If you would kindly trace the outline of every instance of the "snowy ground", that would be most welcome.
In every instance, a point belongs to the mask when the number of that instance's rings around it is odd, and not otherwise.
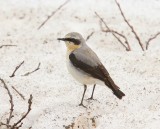
[[[151,129],[158,129],[160,121],[160,44],[160,38],[155,39],[151,44],[148,51],[142,52],[138,44],[130,30],[124,22],[116,5],[114,0],[83,0],[72,0],[58,12],[39,30],[37,30],[38,26],[42,23],[50,13],[65,1],[61,0],[0,0],[0,45],[9,44],[17,45],[17,47],[4,47],[0,49],[0,78],[3,78],[12,92],[15,106],[14,109],[14,117],[11,124],[27,110],[27,100],[22,100],[16,92],[10,86],[16,87],[27,99],[31,93],[33,96],[33,103],[31,112],[25,120],[22,128],[27,129],[32,126],[32,129],[62,129],[74,123],[74,129]],[[95,101],[87,101],[86,99],[90,97],[92,86],[88,88],[85,98],[84,103],[87,107],[87,109],[77,106],[80,102],[84,88],[70,76],[68,72],[65,63],[65,54],[66,50],[65,46],[61,41],[60,43],[55,39],[73,31],[81,33],[86,38],[93,30],[96,33],[88,40],[88,44],[97,54],[117,84],[126,95],[123,100],[119,100],[105,87],[97,86],[95,92]],[[144,43],[152,35],[160,30],[160,0],[121,0],[120,3],[122,8],[130,22],[135,28]],[[128,37],[132,48],[132,52],[126,52],[117,40],[110,34],[106,34],[100,31],[99,23],[99,19],[95,16],[94,11],[96,11],[102,16],[109,26],[123,33]],[[5,121],[8,116],[9,108],[10,108],[8,95],[0,82],[0,121]],[[28,76],[20,76],[36,68],[39,62],[41,62],[40,70]],[[24,63],[16,73],[16,76],[12,78],[9,77],[17,65],[21,63],[24,59]]]

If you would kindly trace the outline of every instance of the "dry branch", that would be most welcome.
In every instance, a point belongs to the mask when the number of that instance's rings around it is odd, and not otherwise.
[[[47,18],[38,28],[38,30],[51,18],[54,14],[60,10],[63,6],[67,4],[70,0],[65,1],[62,5],[61,5],[54,11],[53,11],[51,15],[47,17]]]
[[[23,119],[25,119],[27,115],[28,115],[31,110],[32,102],[32,100],[33,98],[31,93],[29,100],[28,101],[28,109],[26,113],[16,122],[12,125],[11,126],[10,122],[13,117],[13,109],[14,111],[13,106],[14,108],[13,99],[9,89],[3,79],[0,78],[0,81],[3,83],[4,87],[7,91],[10,98],[10,103],[11,105],[9,117],[7,118],[7,122],[6,123],[2,122],[0,122],[0,127],[3,125],[7,127],[7,129],[20,129],[18,128],[22,127],[23,121],[22,123]]]
[[[40,68],[41,63],[39,63],[36,69],[30,72],[28,72],[21,76],[27,76],[39,70]]]
[[[15,75],[15,73],[20,67],[24,62],[23,60],[18,66],[17,65],[11,76],[9,77],[14,77]]]
[[[25,117],[26,119],[26,117],[29,113],[31,111],[32,101],[33,98],[31,93],[29,100],[28,101],[28,109],[26,113],[20,118],[22,119],[19,119],[16,123],[12,124],[14,125],[10,128],[13,129],[19,124],[21,125],[19,126],[20,128],[23,123],[20,122],[22,122]]]
[[[125,40],[125,45],[126,43],[127,47],[123,44],[120,42],[122,42],[117,36],[118,41],[126,48],[127,51],[131,51],[131,48],[129,44],[128,40],[125,35],[124,35],[117,31],[113,30],[109,29],[111,30],[104,30],[101,24],[101,30],[104,32],[108,33],[109,32],[113,34],[113,33],[116,34],[115,37],[117,35],[121,37]],[[119,40],[120,40],[121,41],[119,41]]]
[[[124,20],[130,28],[133,33],[134,34],[136,39],[137,39],[140,46],[143,51],[144,51],[144,48],[142,43],[139,37],[133,27],[128,21],[124,15],[124,14],[119,3],[118,4],[117,0],[115,0],[116,3],[119,9]]]
[[[104,18],[101,18],[99,14],[96,12],[95,13],[96,15],[105,26],[107,29],[108,30],[104,30],[101,24],[100,26],[102,31],[105,32],[111,32],[114,37],[120,42],[123,47],[125,47],[125,48],[127,51],[131,51],[131,48],[128,41],[126,37],[118,32],[110,29],[109,27],[103,19]],[[119,37],[116,36],[118,35],[124,38],[125,42],[127,45],[127,46],[124,45],[124,44]]]
[[[12,126],[7,124],[6,124],[2,122],[0,122],[0,128],[2,124],[3,125],[8,127],[8,128]]]
[[[12,87],[18,94],[24,101],[25,99],[24,95],[19,92],[13,85]]]
[[[18,129],[21,127],[22,127],[23,123],[20,124],[20,125],[15,128]]]
[[[86,41],[90,39],[91,35],[92,37],[95,32],[93,31],[87,36]]]
[[[16,45],[1,45],[0,48],[7,47],[18,46]]]
[[[7,125],[9,125],[12,118],[13,116],[14,118],[13,113],[14,108],[13,110],[14,105],[13,102],[13,98],[11,94],[9,89],[3,79],[0,78],[0,80],[3,84],[4,88],[7,90],[10,100],[9,99],[10,105],[10,111],[8,119],[7,117],[7,121],[6,124],[8,128],[9,126]]]
[[[150,42],[156,38],[158,38],[156,37],[160,35],[160,32],[159,32],[153,36],[152,37],[147,40],[149,41],[146,41],[146,50],[148,50],[148,45],[149,47]]]

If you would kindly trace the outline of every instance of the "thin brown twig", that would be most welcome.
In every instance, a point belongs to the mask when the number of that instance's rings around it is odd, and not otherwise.
[[[28,72],[21,76],[27,76],[39,70],[40,68],[41,63],[39,63],[36,69],[30,72]]]
[[[157,33],[146,41],[146,50],[148,50],[148,45],[149,47],[150,42],[156,38],[158,38],[156,37],[160,35],[160,32]]]
[[[23,123],[24,122],[20,123],[20,125],[15,128],[18,129],[21,127],[22,127]]]
[[[24,95],[19,92],[13,85],[12,87],[18,94],[24,101],[25,99]]]
[[[54,14],[60,10],[63,6],[67,4],[70,0],[66,0],[63,4],[58,7],[55,11],[53,11],[51,15],[47,17],[47,18],[38,28],[38,30],[51,18]]]
[[[102,31],[108,33],[109,32],[113,34],[113,33],[116,34],[124,39],[127,46],[127,47],[123,44],[122,44],[126,49],[127,51],[131,51],[131,48],[127,39],[126,36],[118,32],[119,31],[111,30],[110,28],[107,30],[103,29],[101,22],[100,21],[100,26]]]
[[[131,51],[131,48],[127,39],[126,36],[114,30],[104,30],[102,31],[108,33],[109,32],[114,33],[118,35],[124,39],[125,41],[125,43],[127,46],[126,50],[129,51]]]
[[[24,62],[23,60],[18,66],[17,65],[11,76],[9,77],[14,77],[15,75],[15,73],[20,67]]]
[[[12,117],[15,117],[13,116],[13,112],[14,108],[13,110],[14,105],[13,102],[13,98],[9,89],[6,84],[4,80],[0,78],[0,80],[3,84],[5,89],[7,90],[10,100],[9,99],[10,105],[10,113],[8,118],[7,119],[6,125],[8,125],[9,125]],[[8,127],[9,126],[7,126],[7,127]]]
[[[7,128],[11,127],[11,125],[1,122],[0,121],[0,126],[3,125],[9,127]]]
[[[14,108],[13,99],[9,89],[3,79],[0,78],[0,81],[3,83],[4,87],[7,91],[10,98],[11,107],[10,112],[9,118],[8,118],[6,123],[0,122],[0,126],[3,125],[7,127],[9,129],[19,129],[21,126],[22,128],[23,122],[22,123],[23,119],[25,119],[28,114],[29,114],[31,110],[32,102],[33,97],[31,93],[29,100],[28,98],[28,109],[26,113],[15,123],[12,125],[11,126],[10,122],[13,116],[12,113],[13,115],[13,106]]]
[[[15,46],[16,47],[18,45],[1,45],[0,48],[7,47]]]
[[[90,39],[91,37],[91,35],[92,37],[95,32],[93,31],[87,36],[86,41]]]
[[[102,22],[108,30],[111,30],[104,20],[103,21],[103,17],[102,19],[99,14],[96,12],[95,11],[96,16],[100,19],[101,22],[100,23]],[[127,51],[127,48],[119,38],[113,33],[112,34],[122,45],[123,46],[126,48]],[[101,23],[100,25],[101,29],[102,29]]]
[[[33,98],[31,93],[29,100],[28,101],[28,109],[26,113],[20,118],[22,119],[19,119],[16,123],[12,124],[14,125],[10,128],[13,129],[19,124],[21,123],[22,125],[21,121],[22,122],[23,119],[26,118],[26,117],[29,113],[31,111],[32,101]]]
[[[95,13],[96,15],[105,26],[108,30],[109,31],[110,31],[115,38],[120,42],[122,46],[126,48],[127,51],[131,51],[131,50],[130,46],[126,37],[125,40],[126,38],[125,42],[127,45],[126,47],[124,44],[120,39],[121,38],[118,38],[114,32],[115,31],[112,31],[103,19],[104,18],[101,18],[99,14],[96,12]],[[103,30],[103,29],[101,25],[100,25],[102,32]],[[128,46],[128,47],[127,48],[127,46]]]
[[[117,5],[124,20],[130,28],[133,33],[135,36],[135,37],[137,40],[142,50],[144,51],[144,47],[139,37],[133,27],[128,21],[124,15],[124,14],[119,3],[118,4],[117,0],[115,0],[115,1]]]

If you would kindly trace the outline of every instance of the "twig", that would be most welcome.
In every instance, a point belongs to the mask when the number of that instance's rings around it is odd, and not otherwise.
[[[18,94],[24,101],[25,99],[24,95],[19,92],[13,85],[12,87]]]
[[[0,81],[3,83],[4,87],[7,91],[10,98],[11,109],[10,110],[9,118],[8,118],[6,123],[0,122],[0,126],[3,125],[7,127],[7,129],[20,129],[18,128],[22,127],[23,121],[22,123],[23,119],[25,119],[27,115],[28,115],[31,110],[32,102],[32,100],[33,98],[31,93],[29,100],[28,101],[28,109],[26,113],[15,123],[12,125],[11,126],[10,122],[13,116],[12,113],[13,115],[13,109],[14,111],[13,106],[14,108],[13,99],[9,89],[5,83],[3,79],[0,78]]]
[[[14,77],[15,75],[15,73],[20,67],[24,62],[23,60],[18,66],[17,65],[11,76],[9,77]]]
[[[33,73],[39,70],[40,68],[41,63],[39,63],[37,68],[34,70],[30,72],[28,72],[21,76],[28,76],[28,75]]]
[[[11,124],[10,123],[11,118],[14,117],[13,114],[13,109],[14,111],[13,106],[14,108],[13,99],[9,89],[5,83],[3,79],[0,78],[0,80],[3,84],[5,89],[7,90],[10,100],[9,99],[10,105],[10,113],[8,118],[6,124],[7,125]],[[7,126],[7,127],[8,127],[9,126]]]
[[[160,35],[160,32],[159,32],[152,37],[147,40],[149,41],[146,41],[146,50],[148,50],[149,43],[153,40],[153,39],[158,38],[156,37]]]
[[[1,45],[0,48],[7,47],[16,46],[18,45]]]
[[[29,100],[28,101],[28,109],[26,113],[22,116],[22,118],[15,123],[14,124],[11,128],[12,129],[13,129],[19,124],[21,123],[22,125],[21,121],[22,123],[22,121],[25,117],[26,119],[26,117],[29,113],[31,111],[32,101],[33,98],[31,93]]]
[[[105,26],[108,30],[109,31],[110,31],[115,38],[120,42],[122,46],[126,48],[127,51],[131,51],[130,45],[129,44],[127,38],[125,38],[125,43],[126,43],[128,47],[126,47],[122,41],[121,42],[120,38],[117,37],[115,31],[112,31],[103,19],[104,18],[101,18],[99,14],[96,12],[95,13],[96,15]],[[101,24],[100,26],[103,32],[103,30]],[[123,39],[125,37],[124,35]]]
[[[104,30],[101,23],[102,22],[101,20],[100,25],[102,31],[107,33],[110,32],[111,32],[113,36],[115,36],[120,43],[125,47],[127,51],[131,51],[131,48],[127,39],[126,36],[114,30],[112,30],[109,28],[108,30]],[[127,46],[127,48],[120,39],[116,36],[117,35],[121,37],[124,39]],[[115,35],[113,34],[117,34]]]
[[[4,122],[0,122],[0,126],[3,125],[9,127],[7,128],[11,127],[11,125],[3,123]]]
[[[128,21],[124,15],[124,14],[121,8],[119,2],[118,4],[117,0],[115,0],[116,3],[119,9],[124,20],[130,28],[135,36],[136,40],[137,39],[140,46],[143,51],[144,51],[144,48],[142,43],[139,37],[133,27]]]
[[[51,15],[47,17],[47,18],[38,28],[38,30],[51,18],[54,14],[60,10],[63,6],[67,4],[70,0],[65,1],[62,5],[61,5],[54,11],[53,11]]]
[[[18,129],[21,127],[22,127],[23,123],[24,122],[20,123],[20,125],[15,128]]]
[[[131,51],[131,48],[127,39],[126,36],[114,30],[101,30],[104,32],[108,33],[109,32],[114,33],[123,38],[124,39],[127,46],[126,49],[127,51]]]
[[[90,37],[96,32],[93,31],[87,36],[86,41],[90,39]]]

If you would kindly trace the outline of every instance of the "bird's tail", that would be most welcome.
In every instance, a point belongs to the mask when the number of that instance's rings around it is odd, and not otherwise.
[[[125,95],[122,91],[118,89],[118,90],[113,91],[114,95],[116,95],[117,98],[122,99],[123,95],[124,97]]]
[[[122,99],[123,95],[124,97],[125,95],[120,89],[114,82],[107,82],[109,81],[105,82],[105,83],[113,92],[113,93],[117,98]]]

